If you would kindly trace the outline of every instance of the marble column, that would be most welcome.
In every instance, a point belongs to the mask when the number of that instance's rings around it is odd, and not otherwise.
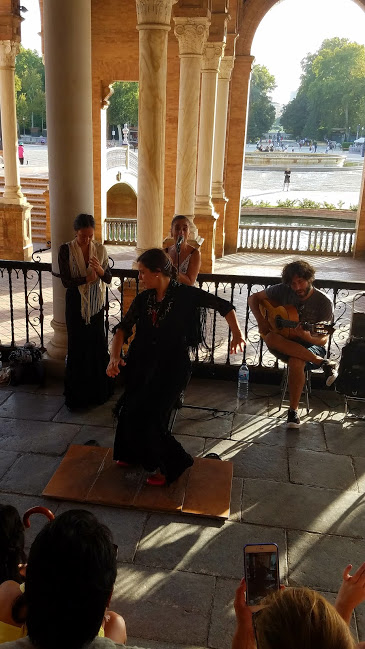
[[[190,229],[191,239],[197,241],[198,232],[194,223],[194,211],[197,159],[197,152],[199,117],[199,104],[202,58],[203,51],[205,46],[209,30],[210,20],[205,17],[174,17],[175,27],[174,31],[179,43],[180,69],[178,131],[176,175],[175,206],[175,214],[181,214],[187,216],[192,224]]]
[[[240,212],[241,191],[245,144],[251,70],[254,59],[251,55],[236,54],[231,82],[228,129],[226,147],[225,194],[228,199],[225,218],[225,240],[224,255],[236,253],[238,235]]]
[[[44,4],[44,32],[48,141],[49,173],[49,191],[51,222],[52,254],[52,266],[54,272],[58,272],[58,249],[61,244],[74,238],[73,221],[79,213],[93,213],[94,206],[93,191],[92,92],[91,75],[91,0],[48,0]],[[67,351],[67,334],[65,322],[65,291],[59,278],[53,277],[53,319],[51,323],[54,330],[54,335],[47,348],[48,355],[55,359],[63,359]]]
[[[356,258],[361,258],[365,257],[365,164],[364,162],[362,174],[362,179],[360,191],[359,205],[357,213],[356,226],[356,235],[353,256]]]
[[[0,223],[1,232],[0,253],[2,257],[8,259],[29,260],[33,251],[31,236],[30,206],[21,192],[18,164],[17,120],[16,115],[15,84],[15,59],[19,49],[19,43],[11,40],[0,40],[0,102],[3,148],[4,172],[5,187],[3,196],[0,200]]]
[[[212,184],[212,196],[215,212],[219,215],[216,227],[215,252],[215,257],[222,257],[224,250],[224,236],[225,214],[227,200],[224,189],[224,168],[226,141],[228,104],[229,94],[229,87],[234,61],[234,56],[224,56],[221,60],[219,69],[216,110],[216,119],[214,136],[213,159]]]
[[[139,34],[139,106],[138,135],[138,189],[137,212],[137,255],[152,247],[160,247],[163,237],[164,162],[165,154],[166,85],[167,69],[167,51],[168,33],[170,29],[171,11],[174,0],[136,0],[137,18]]]
[[[220,61],[223,54],[224,47],[224,43],[207,43],[204,54],[202,72],[199,134],[198,157],[195,209],[195,213],[209,215],[213,214],[213,205],[211,199],[212,167],[213,161],[213,144],[215,124],[216,103],[218,75]]]
[[[0,41],[0,99],[4,165],[5,187],[3,197],[10,203],[23,204],[25,200],[21,191],[19,174],[17,148],[17,125],[15,91],[15,60],[16,56],[19,51],[19,44],[11,41]]]
[[[205,239],[201,249],[202,257],[201,272],[213,272],[214,266],[215,231],[217,218],[212,201],[212,191],[211,187],[212,181],[213,151],[218,74],[220,61],[224,51],[224,42],[208,42],[205,49],[202,71],[199,131],[198,156],[195,207],[195,222],[200,235]]]

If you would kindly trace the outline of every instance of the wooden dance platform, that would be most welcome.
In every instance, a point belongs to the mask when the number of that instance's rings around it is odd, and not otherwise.
[[[85,503],[100,504],[123,508],[127,507],[155,511],[165,511],[225,519],[229,517],[233,469],[232,463],[213,459],[195,458],[193,466],[184,472],[182,476],[169,487],[150,486],[146,484],[146,473],[139,467],[119,467],[112,459],[112,449],[92,446],[71,445],[57,470],[43,491],[42,495],[63,500],[69,500]]]

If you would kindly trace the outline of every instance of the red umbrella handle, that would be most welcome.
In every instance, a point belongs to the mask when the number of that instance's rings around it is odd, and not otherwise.
[[[23,518],[23,523],[25,528],[30,528],[30,524],[29,517],[33,514],[38,513],[42,514],[48,518],[51,521],[55,519],[55,517],[51,510],[45,507],[41,506],[36,506],[29,509],[24,513]]]

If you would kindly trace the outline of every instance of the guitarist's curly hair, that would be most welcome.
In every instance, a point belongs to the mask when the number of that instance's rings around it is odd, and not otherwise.
[[[306,280],[310,282],[313,282],[315,275],[315,270],[313,266],[307,262],[303,260],[299,260],[291,262],[285,265],[282,271],[282,280],[285,285],[290,285],[294,276],[297,276]]]

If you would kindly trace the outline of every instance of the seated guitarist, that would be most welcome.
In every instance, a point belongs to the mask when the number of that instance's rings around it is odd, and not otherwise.
[[[329,335],[320,333],[311,333],[303,328],[300,323],[333,322],[333,304],[327,296],[313,286],[315,272],[313,267],[303,259],[286,264],[282,272],[282,283],[271,286],[262,291],[253,294],[248,298],[248,303],[257,321],[260,333],[270,351],[278,358],[288,363],[289,375],[288,381],[290,404],[287,421],[288,428],[299,428],[300,420],[297,410],[305,379],[304,368],[315,368],[322,367],[326,377],[326,385],[330,386],[337,378],[336,363],[325,359],[325,346]],[[260,301],[266,298],[276,302],[281,305],[293,305],[298,309],[299,321],[298,326],[293,330],[294,338],[290,340],[271,330],[269,324],[260,311]]]

